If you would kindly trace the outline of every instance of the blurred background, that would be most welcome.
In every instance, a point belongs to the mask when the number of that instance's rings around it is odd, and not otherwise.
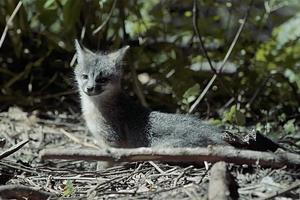
[[[300,77],[300,5],[298,0],[255,0],[251,1],[227,0],[196,0],[198,11],[193,13],[194,0],[89,0],[0,0],[0,33],[2,37],[0,41],[0,110],[5,111],[11,106],[16,105],[30,112],[36,110],[67,112],[73,114],[80,113],[79,101],[74,80],[73,69],[76,64],[74,54],[74,39],[79,39],[84,46],[93,50],[114,50],[128,44],[131,48],[125,59],[126,64],[123,85],[127,93],[144,105],[156,110],[167,112],[177,112],[186,113],[190,111],[192,104],[196,105],[192,112],[204,119],[210,119],[213,124],[226,123],[241,125],[255,125],[257,129],[269,132],[276,130],[288,134],[297,133],[299,129]],[[245,24],[224,67],[201,101],[195,104],[196,100],[215,74],[212,70],[201,46],[199,38],[194,30],[197,26],[206,50],[214,69],[218,70],[239,29],[245,21]],[[14,11],[15,15],[12,20],[8,20]],[[197,23],[193,25],[193,18]]]

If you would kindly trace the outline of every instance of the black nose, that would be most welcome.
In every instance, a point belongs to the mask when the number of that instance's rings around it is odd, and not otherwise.
[[[87,92],[92,92],[93,91],[93,87],[87,87]]]

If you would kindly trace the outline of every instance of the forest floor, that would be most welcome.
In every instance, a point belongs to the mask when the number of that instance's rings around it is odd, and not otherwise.
[[[13,107],[7,112],[0,113],[0,138],[6,143],[0,152],[3,152],[19,142],[29,140],[27,144],[14,153],[0,160],[0,199],[12,197],[16,199],[46,199],[51,195],[51,199],[168,199],[206,199],[210,180],[211,164],[204,166],[185,165],[181,166],[155,162],[136,162],[119,165],[103,170],[97,170],[97,162],[72,160],[42,160],[39,156],[40,151],[49,148],[62,148],[69,149],[87,148],[88,144],[92,144],[92,138],[88,133],[80,116],[52,113],[41,114],[37,112],[27,113],[17,108]],[[268,199],[273,194],[275,199],[300,199],[300,169],[283,167],[279,169],[265,168],[258,166],[242,166],[229,164],[228,168],[238,187],[239,199]],[[298,187],[289,190],[290,186],[298,182]]]

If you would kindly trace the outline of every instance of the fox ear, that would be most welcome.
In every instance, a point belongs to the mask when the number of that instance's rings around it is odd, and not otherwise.
[[[108,54],[109,58],[114,61],[114,63],[118,64],[119,63],[121,62],[126,54],[126,53],[128,50],[130,46],[126,45],[128,46],[125,46],[118,50]]]
[[[77,39],[75,39],[75,45],[77,60],[78,63],[82,64],[83,62],[84,57],[84,53],[82,48]]]
[[[93,52],[86,48],[81,44],[80,43],[76,38],[75,41],[75,46],[77,58],[77,62],[80,64],[82,64],[84,62],[84,58],[86,54],[94,54]]]

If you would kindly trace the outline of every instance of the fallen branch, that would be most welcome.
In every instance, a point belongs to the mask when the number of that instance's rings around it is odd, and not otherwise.
[[[219,200],[238,199],[238,195],[237,188],[231,175],[229,171],[228,173],[226,162],[218,162],[213,165],[213,166],[211,170],[211,174],[210,179],[208,191],[208,199],[211,200],[217,199]]]
[[[77,160],[112,161],[124,162],[145,161],[150,161],[179,162],[190,162],[201,163],[205,161],[213,163],[221,161],[238,164],[252,164],[271,167],[294,166],[300,166],[300,155],[286,152],[271,153],[247,150],[242,150],[227,146],[209,146],[206,148],[162,148],[160,149],[150,148],[122,149],[112,148],[100,150],[76,149],[46,149],[41,151],[40,155],[42,159],[66,159]]]
[[[55,196],[54,194],[48,192],[40,191],[36,189],[30,187],[19,185],[2,185],[4,186],[0,186],[0,198],[3,199],[22,199],[41,200],[48,199]]]
[[[30,141],[29,140],[25,140],[21,142],[20,142],[17,144],[8,149],[0,154],[0,160],[14,153],[20,149],[26,144]]]

